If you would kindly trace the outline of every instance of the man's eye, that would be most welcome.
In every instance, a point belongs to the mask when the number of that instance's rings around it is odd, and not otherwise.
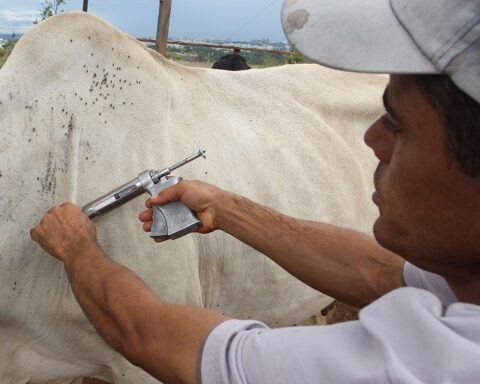
[[[398,134],[401,130],[399,126],[391,120],[387,114],[386,114],[381,117],[381,121],[385,128],[391,132],[394,136]]]

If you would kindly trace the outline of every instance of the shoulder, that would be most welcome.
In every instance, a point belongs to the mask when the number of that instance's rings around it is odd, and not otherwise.
[[[430,345],[429,349],[435,349],[432,354],[441,354],[457,345],[461,345],[466,339],[475,342],[475,350],[478,358],[480,358],[480,306],[458,302],[452,304],[445,308],[439,298],[432,293],[423,289],[405,287],[394,290],[360,311],[359,320],[363,327],[380,342],[384,341],[396,346],[399,352],[406,346],[410,348],[415,347],[420,351],[425,349],[425,345]]]
[[[219,325],[208,337],[203,351],[201,372],[204,382],[215,383],[277,382],[282,383],[307,383],[323,381],[333,383],[352,383],[362,377],[369,382],[449,382],[476,383],[480,373],[480,307],[462,303],[453,304],[445,310],[437,296],[423,289],[405,287],[394,290],[363,309],[359,320],[330,326],[297,327],[270,329],[260,322],[231,320]]]

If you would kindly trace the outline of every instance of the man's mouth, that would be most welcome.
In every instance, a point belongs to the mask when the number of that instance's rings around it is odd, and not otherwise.
[[[377,205],[377,206],[379,205],[381,200],[378,191],[374,191],[372,195],[372,199],[373,203]]]
[[[374,186],[375,190],[372,196],[372,201],[378,206],[381,200],[381,197],[379,191],[379,185],[381,177],[385,163],[381,162],[380,161],[374,173]]]

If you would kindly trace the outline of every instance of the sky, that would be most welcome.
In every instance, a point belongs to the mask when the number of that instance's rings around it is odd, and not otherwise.
[[[228,39],[245,41],[268,38],[273,42],[282,42],[286,40],[281,27],[280,18],[280,12],[283,0],[172,0],[172,9],[169,36],[177,38],[208,39]],[[89,11],[107,21],[123,31],[137,37],[155,37],[159,6],[159,0],[89,0]],[[33,20],[39,17],[42,0],[0,0],[0,34],[22,33],[31,28]],[[83,0],[68,0],[66,4],[61,7],[65,10],[82,10]]]

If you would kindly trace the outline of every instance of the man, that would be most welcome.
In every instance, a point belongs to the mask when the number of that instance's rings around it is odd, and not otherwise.
[[[271,330],[260,322],[232,320],[209,310],[164,304],[135,275],[107,258],[96,242],[94,225],[72,203],[52,208],[30,235],[48,252],[64,262],[77,300],[98,331],[117,351],[164,382],[245,383],[357,383],[477,383],[480,376],[480,149],[480,0],[377,0],[373,1],[286,0],[282,20],[289,40],[302,52],[318,62],[343,69],[394,73],[383,97],[386,111],[366,132],[365,141],[379,159],[373,200],[380,210],[374,229],[376,241],[366,236],[332,226],[290,218],[234,194],[200,182],[185,181],[146,202],[149,209],[139,215],[146,231],[151,229],[151,206],[179,199],[193,210],[202,222],[201,233],[221,229],[256,248],[310,286],[343,300],[366,307],[360,312],[360,320],[332,326],[288,328]]]

